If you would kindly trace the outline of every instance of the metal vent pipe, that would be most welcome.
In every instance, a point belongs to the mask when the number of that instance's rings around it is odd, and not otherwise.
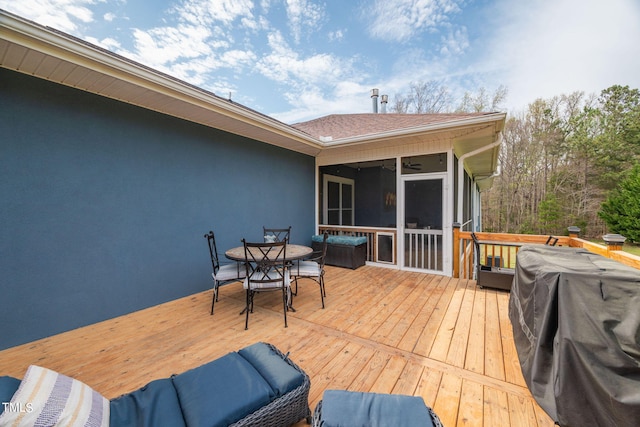
[[[371,91],[372,105],[373,113],[378,113],[378,98],[379,90],[376,88],[372,89]]]
[[[381,113],[386,113],[386,109],[388,101],[388,95],[382,95],[381,98]]]

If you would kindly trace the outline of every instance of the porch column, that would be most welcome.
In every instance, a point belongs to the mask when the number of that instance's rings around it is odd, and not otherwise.
[[[457,222],[454,222],[452,227],[453,229],[453,278],[459,278],[460,274],[459,275],[460,261],[460,232],[461,224]]]

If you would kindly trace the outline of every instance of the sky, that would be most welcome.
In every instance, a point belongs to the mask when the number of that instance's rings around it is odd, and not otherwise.
[[[594,95],[615,84],[640,89],[640,1],[636,0],[191,0],[0,0],[0,8],[82,39],[290,124],[332,114],[372,112],[371,89],[376,88],[391,99],[407,94],[412,83],[435,82],[447,88],[457,104],[465,92],[476,93],[482,88],[491,93],[503,85],[509,92],[501,107],[510,114],[524,111],[530,102],[579,91]]]

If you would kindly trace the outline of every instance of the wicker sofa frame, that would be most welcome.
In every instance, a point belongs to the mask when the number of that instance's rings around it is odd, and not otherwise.
[[[308,402],[310,386],[310,377],[288,357],[288,352],[285,356],[278,348],[271,344],[265,343],[278,355],[291,366],[302,374],[304,378],[303,382],[300,386],[240,420],[230,426],[231,427],[284,427],[293,425],[304,418],[309,425],[311,422],[311,413]]]

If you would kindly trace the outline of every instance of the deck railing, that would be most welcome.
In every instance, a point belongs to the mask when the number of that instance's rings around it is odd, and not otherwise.
[[[617,238],[607,242],[607,246],[598,244],[579,238],[576,232],[571,229],[569,236],[557,236],[518,234],[475,232],[476,236],[480,243],[480,262],[485,265],[508,268],[515,268],[517,254],[521,246],[528,244],[545,244],[554,243],[558,246],[581,247],[593,252],[616,260],[624,264],[640,269],[640,257],[622,251],[622,244]],[[454,237],[453,241],[454,261],[453,276],[461,278],[473,278],[475,250],[471,232],[460,231],[459,227],[454,227]]]
[[[622,251],[622,243],[614,239],[605,245],[597,244],[580,238],[572,226],[569,230],[569,236],[558,236],[500,233],[475,232],[480,243],[480,261],[485,265],[490,265],[508,268],[515,268],[516,256],[521,246],[529,244],[547,244],[550,237],[556,240],[555,245],[561,246],[580,247],[615,260],[640,270],[640,257]],[[365,236],[367,240],[366,261],[397,265],[397,232],[395,228],[321,225],[318,232],[333,235]],[[473,278],[475,249],[470,231],[461,231],[459,227],[454,226],[453,247],[453,277],[460,278]]]

